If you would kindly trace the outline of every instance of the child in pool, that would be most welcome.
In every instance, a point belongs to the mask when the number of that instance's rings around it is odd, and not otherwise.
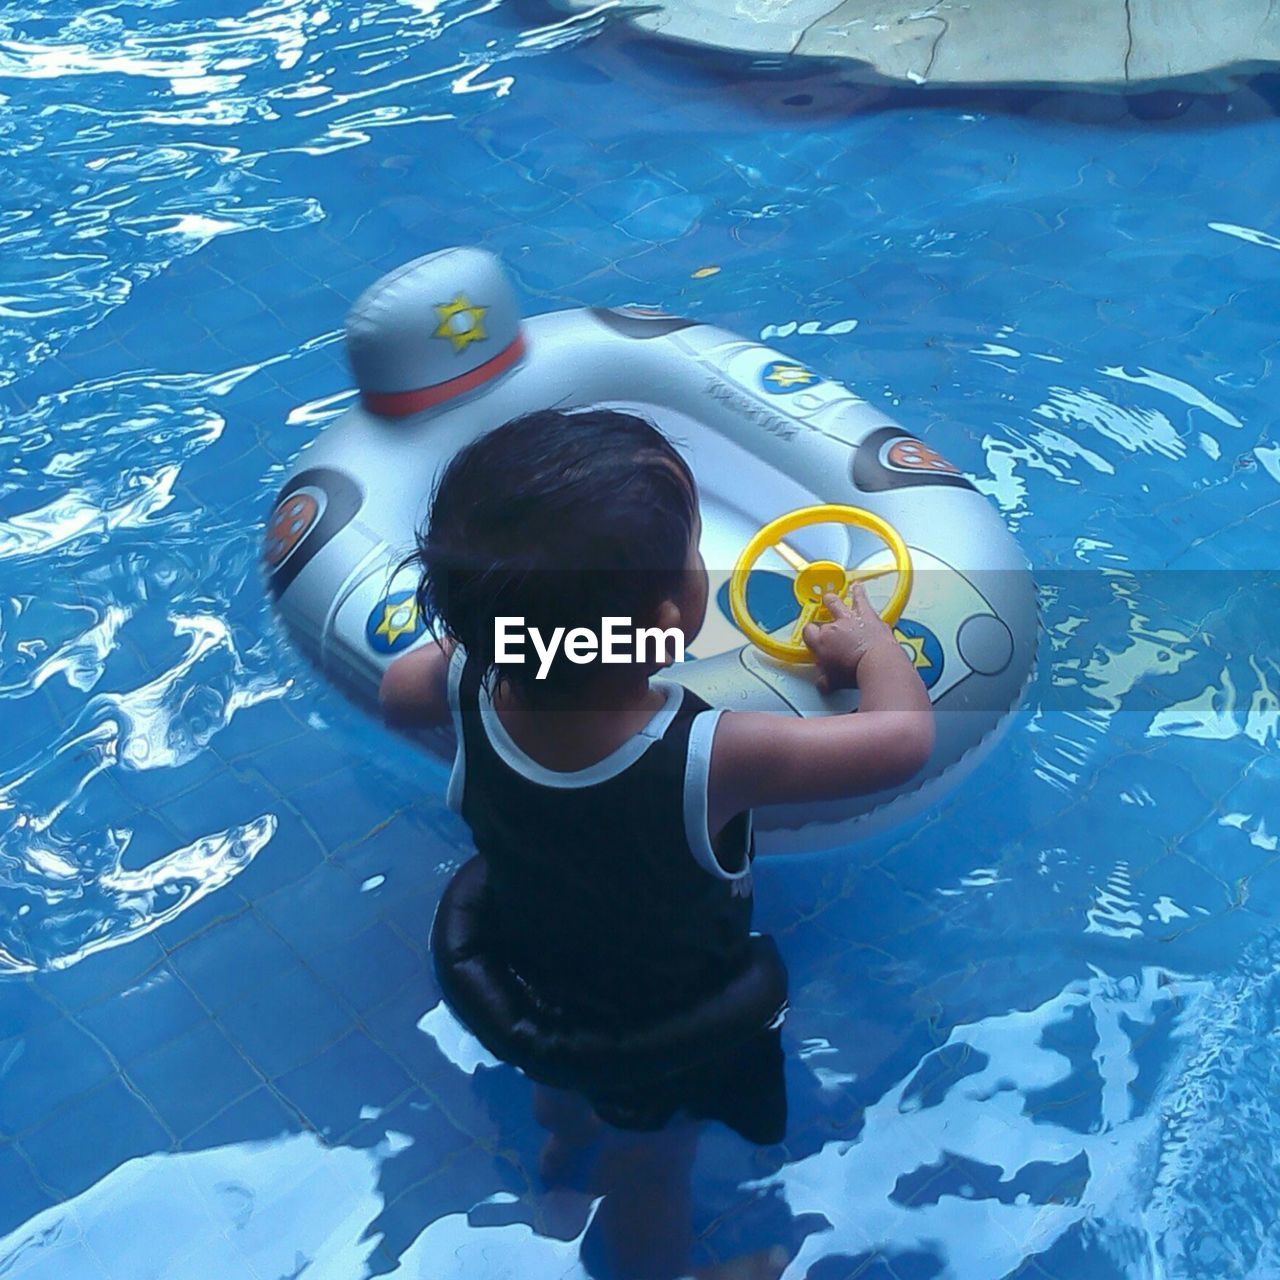
[[[712,710],[692,692],[656,676],[672,657],[643,664],[570,663],[560,650],[542,680],[532,651],[523,665],[499,659],[495,619],[515,617],[549,637],[556,627],[599,629],[607,616],[683,634],[686,648],[703,624],[708,599],[696,481],[670,442],[643,418],[616,411],[537,412],[493,430],[456,454],[439,481],[416,557],[424,572],[420,604],[447,639],[406,654],[389,666],[380,688],[383,711],[392,725],[414,727],[454,721],[459,741],[448,801],[467,821],[488,869],[493,908],[510,966],[541,998],[571,1016],[606,1026],[633,1025],[718,990],[744,962],[751,925],[751,810],[762,805],[829,800],[901,784],[923,766],[934,742],[931,704],[911,662],[857,585],[850,607],[832,596],[825,601],[834,620],[804,630],[824,689],[860,688],[859,713],[816,720],[769,714]],[[722,1119],[752,1141],[780,1141],[786,1115],[777,1034],[684,1088],[627,1100],[592,1098],[596,1113],[620,1127],[653,1129],[678,1109]]]

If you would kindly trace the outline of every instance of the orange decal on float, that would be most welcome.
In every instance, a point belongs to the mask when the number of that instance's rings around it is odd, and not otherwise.
[[[891,444],[886,452],[885,461],[887,465],[896,469],[910,471],[920,471],[951,475],[960,475],[958,469],[933,449],[918,440],[908,437],[900,437]]]
[[[864,492],[881,492],[920,486],[951,487],[974,489],[973,484],[964,473],[926,444],[895,426],[884,426],[871,431],[856,449],[851,470],[851,477],[856,488]]]
[[[300,471],[287,484],[278,499],[267,522],[262,552],[271,594],[278,598],[323,548],[348,525],[363,504],[363,490],[351,476],[334,468],[316,467]]]
[[[269,522],[264,543],[263,558],[267,565],[274,568],[281,564],[298,545],[314,525],[320,513],[320,507],[315,497],[307,493],[294,493],[279,502]]]

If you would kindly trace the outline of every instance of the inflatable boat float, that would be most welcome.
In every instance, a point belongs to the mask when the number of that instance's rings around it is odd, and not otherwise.
[[[575,309],[522,319],[498,259],[475,248],[454,248],[417,259],[381,278],[356,302],[347,320],[347,349],[361,397],[294,462],[269,519],[263,553],[269,591],[289,638],[324,674],[361,705],[374,708],[383,671],[400,653],[434,640],[415,606],[415,575],[399,566],[427,514],[435,480],[452,455],[471,439],[532,408],[606,405],[646,414],[675,442],[698,480],[703,520],[702,551],[712,577],[707,623],[683,662],[667,674],[718,707],[812,717],[846,713],[857,706],[857,691],[819,694],[797,624],[813,615],[815,596],[861,577],[921,675],[936,709],[936,747],[924,770],[904,787],[838,802],[757,812],[757,846],[762,853],[808,851],[841,845],[927,807],[971,771],[1007,726],[1033,670],[1038,626],[1036,592],[1026,561],[996,511],[954,466],[858,395],[777,351],[709,325],[638,307]],[[425,749],[451,761],[451,733],[421,734]]]

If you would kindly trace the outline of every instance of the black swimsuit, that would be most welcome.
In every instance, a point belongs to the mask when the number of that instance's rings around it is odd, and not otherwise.
[[[713,848],[707,829],[707,783],[713,737],[721,713],[675,682],[653,681],[666,701],[645,727],[603,760],[576,772],[549,771],[521,751],[501,724],[476,664],[458,649],[449,668],[449,694],[458,746],[448,792],[449,804],[466,819],[486,867],[488,912],[506,963],[543,1006],[565,1019],[600,1029],[625,1028],[652,1021],[711,997],[741,974],[752,956],[752,845],[749,813],[728,825]],[[615,1079],[607,1096],[585,1089],[603,1118],[628,1128],[654,1128],[680,1108],[723,1119],[755,1141],[779,1141],[785,1113],[777,1026],[772,1026],[744,1062],[742,1045],[735,1047],[733,1078],[751,1084],[750,1097],[734,1099],[726,1063],[650,1082],[621,1096]]]

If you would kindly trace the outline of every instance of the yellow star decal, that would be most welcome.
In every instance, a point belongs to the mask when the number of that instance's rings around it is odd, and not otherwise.
[[[916,669],[924,669],[931,668],[934,664],[924,655],[924,638],[920,636],[908,636],[895,627],[893,633],[894,637],[912,659],[913,665]]]
[[[455,353],[460,353],[473,342],[484,340],[487,336],[482,319],[489,308],[472,304],[464,294],[458,294],[451,303],[434,305],[440,322],[433,336],[451,341]]]
[[[792,365],[780,365],[765,376],[767,380],[775,383],[779,386],[784,388],[796,385],[805,385],[815,380],[815,375],[810,371],[800,366]]]
[[[375,634],[385,637],[388,647],[393,647],[401,636],[412,633],[416,629],[418,618],[418,609],[415,600],[409,599],[394,604],[389,601],[384,602],[384,609],[382,621],[375,630]]]

